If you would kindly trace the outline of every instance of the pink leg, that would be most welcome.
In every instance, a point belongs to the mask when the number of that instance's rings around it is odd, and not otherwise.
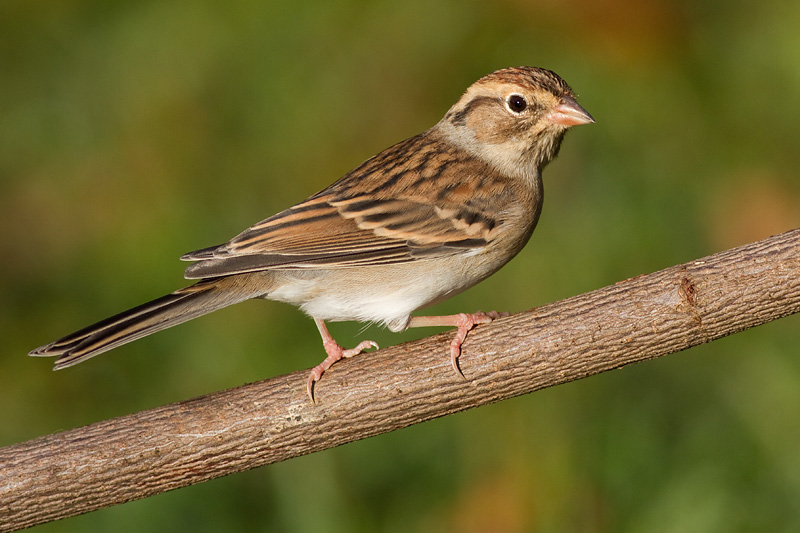
[[[313,392],[314,383],[320,379],[324,372],[330,368],[333,364],[343,358],[347,358],[358,354],[368,348],[372,347],[378,349],[379,347],[374,341],[362,341],[357,347],[350,349],[343,349],[333,338],[329,332],[323,320],[315,319],[315,322],[321,334],[324,348],[326,352],[327,356],[321,363],[312,369],[307,382],[307,392],[312,402],[315,402]]]
[[[450,346],[451,364],[456,373],[464,377],[458,365],[458,359],[461,353],[461,347],[469,331],[476,325],[490,323],[492,320],[510,315],[506,312],[501,313],[494,311],[486,313],[479,311],[471,314],[461,313],[456,315],[438,316],[418,316],[412,317],[408,327],[453,326],[458,328],[455,336]]]

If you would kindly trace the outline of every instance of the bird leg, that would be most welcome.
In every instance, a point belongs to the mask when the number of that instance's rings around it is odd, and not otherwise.
[[[318,319],[314,319],[322,338],[324,348],[326,352],[327,356],[321,363],[312,369],[307,382],[307,392],[310,399],[315,403],[313,392],[314,383],[320,379],[324,372],[330,368],[333,364],[343,358],[348,358],[361,353],[366,349],[371,347],[378,349],[379,347],[375,342],[367,340],[363,341],[357,346],[351,349],[343,349],[335,340],[329,332],[326,325],[323,320]]]
[[[479,311],[475,313],[462,313],[454,315],[438,316],[419,316],[411,317],[408,327],[450,326],[454,326],[458,328],[455,336],[450,345],[451,364],[456,373],[465,378],[458,365],[458,359],[461,353],[461,347],[469,331],[473,329],[476,325],[489,323],[495,319],[510,315],[506,312],[499,312],[493,311],[486,313]]]

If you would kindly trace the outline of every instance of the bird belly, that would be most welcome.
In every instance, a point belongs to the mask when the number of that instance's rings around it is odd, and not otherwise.
[[[263,296],[268,299],[285,302],[298,306],[302,311],[314,318],[329,321],[353,321],[379,323],[385,325],[392,331],[402,331],[407,327],[411,313],[419,309],[444,300],[474,285],[495,271],[482,268],[488,262],[476,261],[474,257],[459,256],[442,264],[442,258],[432,261],[421,260],[406,263],[368,267],[361,267],[357,270],[345,268],[326,270],[287,270],[274,273],[282,278],[276,285],[276,289]]]

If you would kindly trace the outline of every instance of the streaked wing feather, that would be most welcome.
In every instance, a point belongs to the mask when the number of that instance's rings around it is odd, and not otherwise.
[[[333,185],[308,199],[249,228],[224,245],[186,254],[183,259],[200,261],[186,269],[186,278],[212,277],[265,269],[342,268],[413,261],[417,258],[456,254],[486,246],[503,222],[502,214],[493,207],[504,204],[509,189],[483,166],[458,160],[460,154],[447,154],[451,161],[460,165],[440,164],[438,173],[431,171],[429,162],[432,158],[418,136],[385,151],[366,162]],[[395,158],[404,150],[410,155],[400,167],[382,159]],[[365,186],[365,180],[375,182],[371,189]],[[381,180],[374,180],[376,172],[381,174]]]

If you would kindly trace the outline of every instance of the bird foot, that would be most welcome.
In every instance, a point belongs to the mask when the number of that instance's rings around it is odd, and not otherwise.
[[[455,336],[451,342],[450,347],[451,365],[455,372],[463,378],[466,379],[458,364],[458,360],[461,354],[461,347],[467,335],[476,325],[487,324],[498,318],[509,316],[509,312],[503,312],[491,311],[487,313],[480,311],[474,313],[462,313],[455,315],[456,321],[454,325],[458,328]]]
[[[316,403],[313,392],[315,383],[322,377],[323,373],[339,360],[357,355],[369,348],[380,349],[376,342],[367,340],[363,341],[354,348],[348,349],[343,349],[332,337],[328,336],[328,338],[323,338],[323,346],[326,352],[327,356],[322,362],[312,369],[307,381],[307,393],[312,402]]]
[[[408,327],[449,326],[453,326],[457,327],[456,334],[450,345],[451,365],[457,374],[466,379],[459,367],[458,362],[461,352],[461,347],[466,338],[468,333],[477,325],[489,323],[496,319],[509,316],[511,313],[492,311],[487,313],[480,311],[473,313],[461,313],[456,315],[412,317]]]

